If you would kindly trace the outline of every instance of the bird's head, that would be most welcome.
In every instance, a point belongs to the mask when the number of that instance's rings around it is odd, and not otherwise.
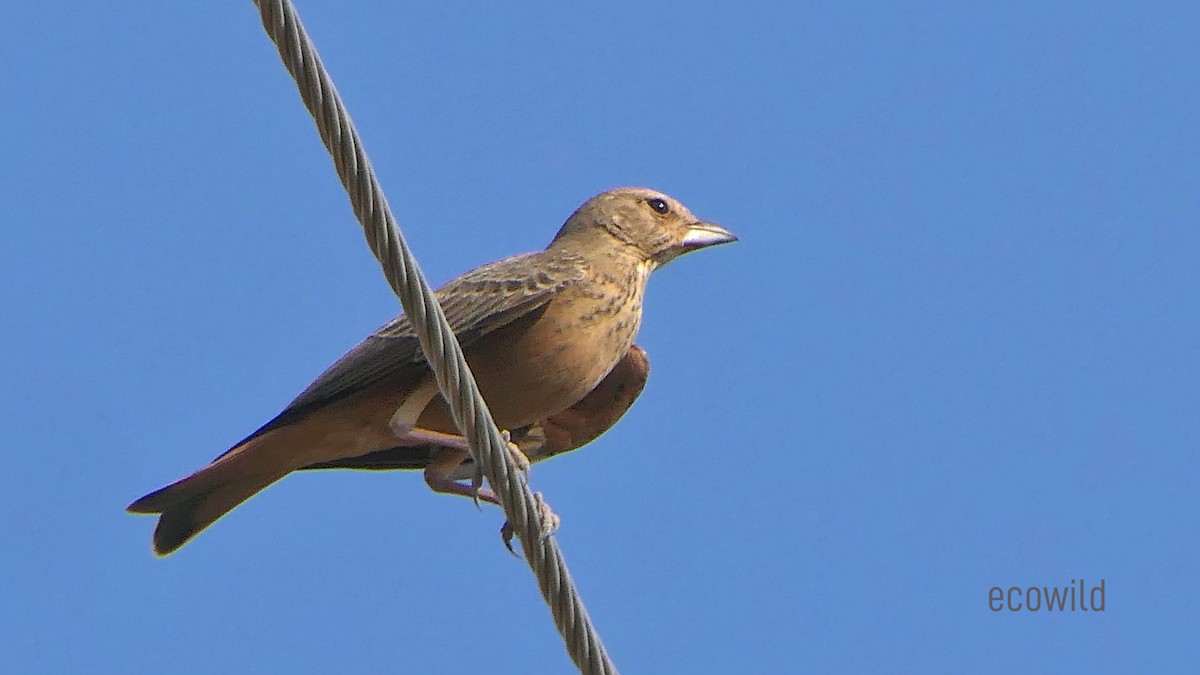
[[[698,219],[681,203],[667,195],[645,188],[620,188],[599,194],[586,202],[566,221],[550,246],[570,247],[601,242],[613,250],[633,255],[657,268],[685,253],[707,247],[738,240],[734,234],[721,226]]]

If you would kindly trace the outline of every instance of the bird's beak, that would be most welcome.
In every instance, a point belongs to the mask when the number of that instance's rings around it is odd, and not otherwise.
[[[732,232],[711,222],[699,221],[690,224],[683,237],[682,241],[661,251],[653,257],[654,264],[658,267],[665,265],[675,258],[692,251],[734,241],[738,239]]]
[[[690,224],[682,242],[682,252],[686,252],[721,244],[737,241],[738,237],[725,228],[710,222],[700,221]]]

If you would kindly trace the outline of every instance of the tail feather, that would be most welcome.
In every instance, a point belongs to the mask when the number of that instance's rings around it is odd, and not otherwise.
[[[260,437],[224,455],[213,463],[187,477],[138,499],[127,507],[127,512],[143,514],[161,514],[153,537],[154,551],[161,556],[172,553],[196,535],[233,509],[293,470],[291,465],[278,462],[271,452],[253,451],[266,438]]]
[[[225,483],[207,491],[188,495],[162,511],[153,539],[155,553],[161,556],[172,553],[200,532],[282,476],[254,480]]]

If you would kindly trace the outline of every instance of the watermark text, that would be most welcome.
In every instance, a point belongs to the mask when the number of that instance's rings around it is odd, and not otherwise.
[[[1081,578],[1061,587],[1053,586],[1013,586],[1005,588],[998,586],[991,587],[988,592],[988,608],[996,613],[1006,609],[1011,612],[1077,612],[1105,612],[1106,579],[1100,579],[1098,585],[1088,586],[1085,580]]]

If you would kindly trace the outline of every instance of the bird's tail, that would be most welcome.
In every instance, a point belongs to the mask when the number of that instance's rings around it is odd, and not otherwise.
[[[160,556],[172,553],[205,528],[260,491],[289,473],[294,467],[271,456],[279,445],[271,442],[272,432],[251,439],[234,448],[211,464],[187,477],[138,499],[127,507],[128,513],[161,514],[153,538],[154,551]]]

